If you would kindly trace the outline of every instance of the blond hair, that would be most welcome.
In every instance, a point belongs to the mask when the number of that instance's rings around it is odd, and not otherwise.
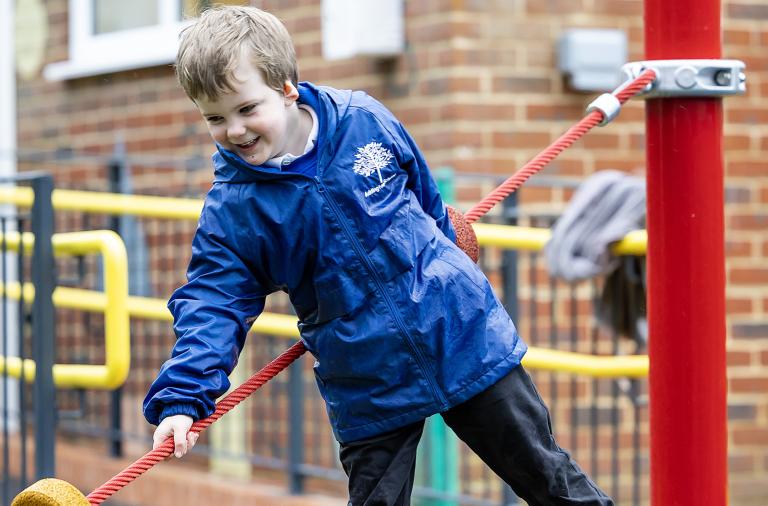
[[[204,98],[215,100],[225,93],[234,91],[233,82],[233,73],[241,58],[248,58],[255,68],[261,70],[264,80],[269,87],[282,92],[286,80],[298,85],[298,71],[294,47],[287,29],[274,15],[253,7],[239,6],[219,6],[204,11],[196,21],[182,32],[180,45],[177,56],[176,73],[179,83],[191,99]]]

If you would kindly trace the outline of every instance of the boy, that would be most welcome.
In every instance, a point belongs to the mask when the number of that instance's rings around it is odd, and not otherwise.
[[[426,417],[439,412],[454,431],[530,505],[613,505],[553,440],[547,411],[520,362],[527,349],[480,269],[454,244],[455,232],[419,149],[400,123],[382,105],[361,92],[342,91],[298,82],[294,48],[286,29],[274,16],[252,7],[226,7],[207,11],[183,35],[176,68],[180,83],[200,111],[217,146],[214,183],[207,196],[193,244],[187,284],[176,290],[169,302],[178,341],[147,395],[143,409],[149,422],[157,425],[154,446],[173,435],[178,458],[194,445],[196,438],[188,433],[192,421],[210,415],[216,398],[229,388],[228,375],[235,366],[251,322],[262,312],[267,294],[280,290],[288,293],[298,316],[302,340],[316,359],[314,370],[340,450],[341,463],[349,477],[350,505],[409,505],[414,474],[416,449]]]

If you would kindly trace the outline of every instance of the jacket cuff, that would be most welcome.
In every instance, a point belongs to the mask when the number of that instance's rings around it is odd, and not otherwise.
[[[158,424],[167,417],[177,415],[185,415],[190,417],[195,421],[199,420],[200,418],[199,414],[194,404],[176,403],[165,405],[159,415],[158,420]]]

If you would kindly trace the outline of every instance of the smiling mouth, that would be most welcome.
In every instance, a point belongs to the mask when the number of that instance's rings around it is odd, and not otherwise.
[[[243,149],[247,149],[252,147],[256,144],[259,139],[258,137],[257,137],[246,143],[240,144],[236,144],[237,147]]]

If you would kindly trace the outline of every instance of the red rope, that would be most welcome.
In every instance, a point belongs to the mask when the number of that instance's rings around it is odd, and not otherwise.
[[[307,350],[300,340],[255,374],[244,383],[221,400],[216,406],[215,412],[210,416],[193,424],[190,431],[197,433],[201,432],[286,368]],[[174,449],[173,437],[169,437],[162,445],[144,455],[87,496],[91,505],[98,505],[141,475],[158,463],[164,460],[173,453]]]
[[[603,120],[603,113],[598,110],[593,110],[548,147],[540,153],[472,208],[464,216],[467,222],[471,224],[476,221],[520,186],[533,175],[542,169],[565,149],[571,145]],[[656,78],[655,71],[649,69],[643,72],[639,77],[623,88],[613,93],[622,105],[630,98],[638,93]]]

